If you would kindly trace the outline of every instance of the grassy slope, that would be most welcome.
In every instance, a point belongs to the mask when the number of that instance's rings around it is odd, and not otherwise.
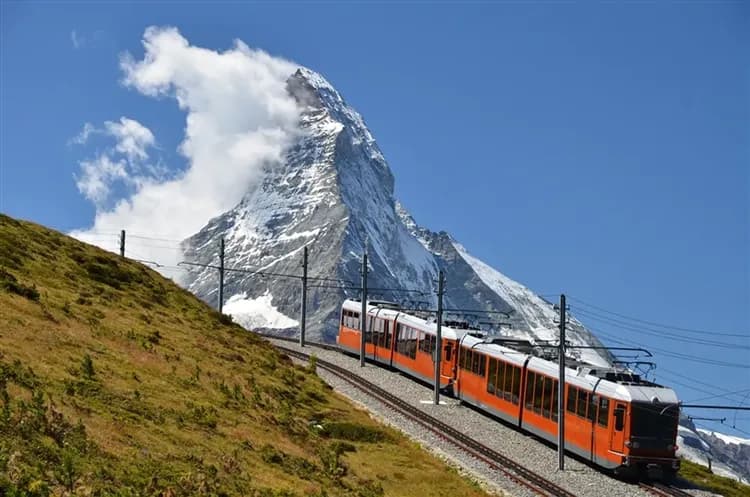
[[[693,483],[701,488],[706,489],[727,497],[750,497],[750,486],[742,484],[733,479],[716,475],[710,472],[707,467],[682,459],[679,472],[679,476]]]
[[[396,432],[379,424],[335,394],[308,368],[297,367],[262,340],[226,320],[190,294],[149,269],[37,225],[0,215],[0,495],[245,495],[268,496],[314,495],[343,496],[484,495],[478,488]]]

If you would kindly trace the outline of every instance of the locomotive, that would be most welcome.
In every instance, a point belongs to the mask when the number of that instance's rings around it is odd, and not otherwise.
[[[366,307],[365,355],[369,360],[403,372],[418,380],[433,383],[436,350],[441,354],[440,384],[442,389],[458,399],[552,443],[557,444],[559,366],[557,362],[540,357],[530,343],[519,340],[509,342],[484,336],[480,332],[457,326],[441,326],[442,343],[437,344],[437,324],[402,311],[397,304],[369,300]],[[673,478],[681,464],[675,454],[680,402],[673,390],[646,380],[628,370],[598,366],[566,358],[565,377],[565,450],[619,476],[640,477],[657,475],[666,480]],[[361,300],[345,300],[342,305],[337,344],[350,353],[360,353],[360,328]]]

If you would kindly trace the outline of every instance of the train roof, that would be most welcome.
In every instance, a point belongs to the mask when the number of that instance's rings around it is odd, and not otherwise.
[[[574,361],[565,361],[575,364],[574,368],[566,364],[565,371],[566,383],[616,399],[628,402],[640,402],[677,403],[678,399],[673,389],[643,380],[634,375],[616,368],[604,368]],[[478,337],[468,336],[462,340],[461,344],[485,354],[522,367],[528,358],[528,369],[555,378],[559,377],[559,366],[557,362],[534,356],[530,353],[501,345]]]
[[[621,368],[605,368],[573,360],[566,360],[565,376],[566,383],[605,395],[612,398],[629,402],[642,402],[675,403],[679,402],[674,390],[642,379],[628,371]],[[459,329],[445,325],[440,328],[443,338],[450,340],[460,340],[460,345],[523,368],[528,359],[528,369],[556,378],[560,375],[558,362],[535,356],[538,349],[529,341],[496,337],[489,337],[477,330]],[[367,315],[393,319],[398,317],[399,322],[436,335],[437,323],[403,312],[396,303],[379,301],[368,301]],[[361,312],[361,301],[346,299],[341,307],[350,311]]]

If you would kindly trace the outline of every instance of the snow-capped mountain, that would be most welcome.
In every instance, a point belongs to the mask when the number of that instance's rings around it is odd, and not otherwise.
[[[735,437],[716,432],[698,428],[687,418],[681,417],[678,429],[678,448],[677,455],[691,461],[711,468],[712,472],[718,475],[728,477],[746,484],[750,484],[750,439]]]
[[[302,107],[300,136],[280,164],[267,164],[262,176],[235,208],[211,220],[202,230],[183,242],[186,255],[196,263],[217,264],[221,236],[225,239],[226,267],[300,275],[303,247],[309,247],[309,271],[310,279],[308,297],[308,337],[332,341],[337,329],[339,306],[345,297],[357,297],[362,253],[368,250],[370,298],[421,301],[432,309],[436,304],[435,288],[439,269],[446,274],[445,308],[506,312],[508,317],[490,314],[482,317],[506,322],[494,332],[537,342],[559,338],[554,306],[476,258],[448,234],[421,228],[394,198],[394,178],[373,137],[361,117],[322,76],[303,67],[289,77],[286,88]],[[291,334],[298,323],[300,303],[300,280],[282,277],[263,277],[245,272],[227,272],[225,278],[225,311],[247,327],[273,329]],[[217,298],[217,270],[207,268],[191,272],[187,282],[190,290],[214,305]],[[567,340],[576,345],[600,345],[599,341],[573,318],[568,328]],[[612,358],[602,351],[573,349],[572,354],[597,364],[607,365]],[[422,290],[425,294],[405,293],[398,289]]]

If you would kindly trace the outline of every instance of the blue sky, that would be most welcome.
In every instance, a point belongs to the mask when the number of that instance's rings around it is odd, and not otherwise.
[[[177,148],[184,137],[185,115],[171,98],[151,98],[122,83],[121,53],[144,57],[141,42],[146,26],[174,26],[193,45],[221,51],[231,48],[234,39],[315,70],[327,77],[366,120],[395,174],[397,196],[422,226],[449,232],[475,255],[550,299],[561,292],[571,295],[571,310],[594,329],[622,341],[722,362],[750,364],[748,348],[708,346],[684,341],[684,337],[750,346],[750,10],[743,2],[624,4],[363,4],[319,3],[125,4],[2,2],[0,61],[0,211],[65,231],[89,227],[96,207],[79,192],[74,175],[80,175],[79,163],[111,145],[100,132],[84,145],[71,144],[87,122],[96,126],[128,116],[149,128],[154,137],[153,153],[168,171],[187,167]],[[657,380],[673,385],[687,402],[709,396],[713,384],[732,392],[750,388],[750,370],[687,361],[657,353]],[[582,304],[684,329],[670,329],[626,320],[626,329],[601,317],[623,319]],[[705,402],[750,404],[745,392]],[[724,430],[750,439],[750,413],[740,413],[742,432]],[[731,413],[692,411],[696,415],[733,418]]]

